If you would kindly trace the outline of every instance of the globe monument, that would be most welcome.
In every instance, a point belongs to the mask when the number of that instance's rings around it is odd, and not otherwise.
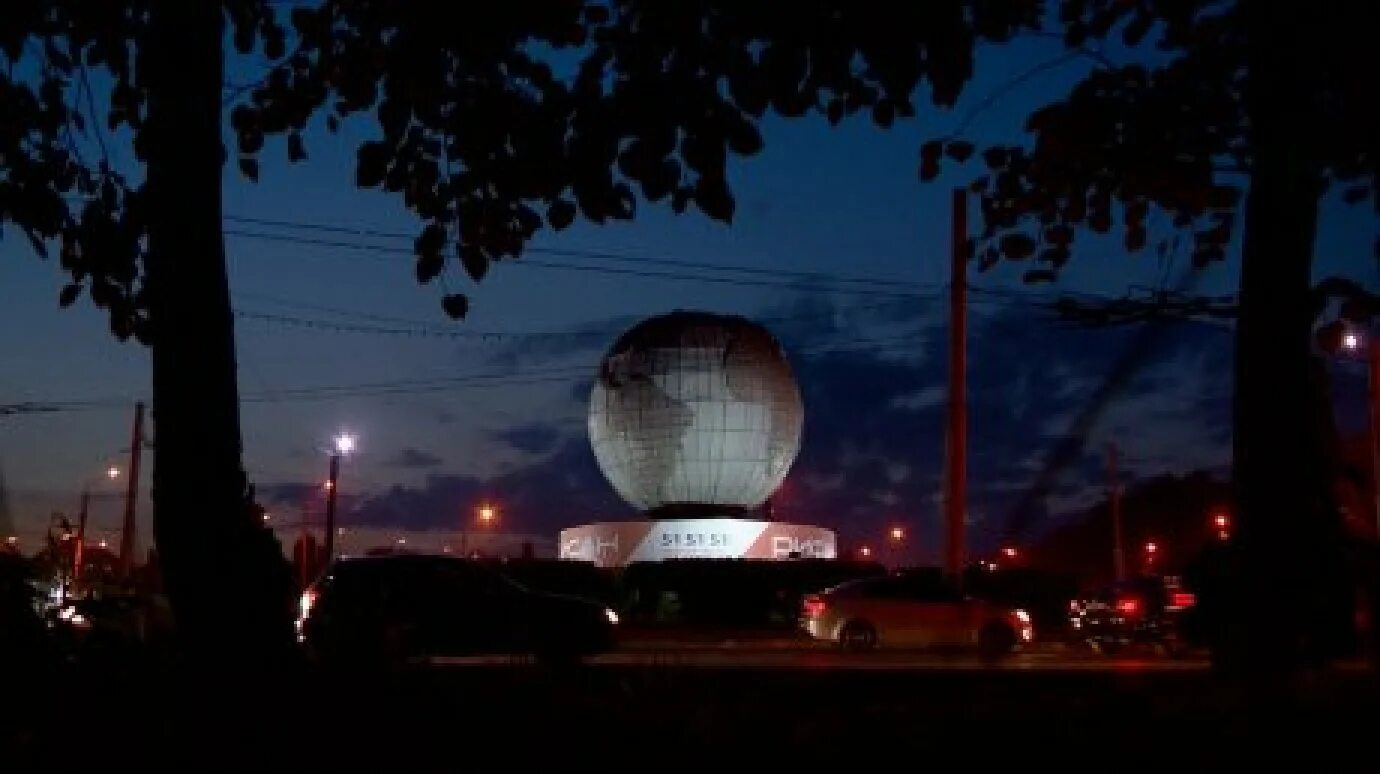
[[[782,346],[765,328],[743,317],[680,311],[643,320],[618,338],[602,360],[591,394],[588,422],[589,437],[596,462],[616,492],[645,516],[642,520],[598,523],[563,530],[559,540],[561,558],[585,560],[608,566],[676,558],[834,558],[837,548],[833,531],[769,520],[769,499],[782,484],[799,450],[804,415],[800,393]]]

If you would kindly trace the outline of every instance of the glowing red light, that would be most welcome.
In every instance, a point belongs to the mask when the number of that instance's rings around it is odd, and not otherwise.
[[[1018,549],[1014,547],[1009,546],[1002,548],[1002,555],[1008,558],[1013,558],[1017,557],[1018,553]]]
[[[1158,544],[1152,541],[1144,544],[1144,549],[1147,554],[1153,554],[1157,553],[1158,549]]]
[[[812,595],[804,598],[802,605],[804,614],[810,618],[817,618],[824,614],[827,607],[825,600],[817,596]]]
[[[1223,530],[1227,528],[1229,524],[1229,518],[1227,514],[1223,513],[1219,513],[1214,516],[1214,524],[1219,530]]]
[[[1116,610],[1123,615],[1128,616],[1134,616],[1139,614],[1141,608],[1141,604],[1139,599],[1132,597],[1117,599],[1116,606]]]
[[[1179,609],[1190,607],[1196,604],[1196,596],[1191,592],[1179,591],[1171,594],[1170,599],[1170,606],[1174,608]]]

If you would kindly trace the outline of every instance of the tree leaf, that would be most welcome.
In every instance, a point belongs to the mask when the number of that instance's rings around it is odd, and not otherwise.
[[[444,268],[444,258],[440,252],[424,252],[418,254],[415,268],[417,281],[422,284],[427,284],[441,273]]]
[[[948,143],[945,149],[945,154],[955,161],[962,163],[971,157],[974,151],[974,146],[971,142],[960,140],[956,140]]]
[[[78,298],[82,288],[80,284],[76,283],[69,283],[62,288],[59,297],[59,303],[61,307],[70,307]]]
[[[469,308],[468,299],[464,294],[448,294],[442,298],[442,306],[446,314],[453,319],[462,319],[466,317]]]
[[[490,261],[484,252],[478,245],[465,243],[460,245],[458,250],[461,263],[467,274],[476,282],[481,281],[486,274],[490,265]]]
[[[42,238],[29,227],[21,224],[21,229],[29,240],[36,253],[42,258],[46,259],[48,255],[47,247]]]
[[[287,135],[287,144],[288,158],[290,162],[295,163],[306,159],[307,157],[302,137],[299,132],[293,131]]]
[[[559,231],[564,229],[571,225],[577,212],[574,204],[564,199],[557,199],[548,206],[547,217],[548,222],[554,230]]]
[[[757,126],[747,120],[743,119],[732,122],[726,137],[729,148],[735,153],[741,156],[749,156],[754,155],[761,151],[764,146],[763,139]]]
[[[259,167],[257,159],[250,157],[240,157],[238,161],[238,165],[241,172],[245,177],[254,182],[257,182],[259,178]]]
[[[722,178],[701,176],[696,185],[694,197],[697,206],[711,218],[731,224],[735,208],[735,201],[725,182]]]
[[[388,152],[383,143],[375,141],[362,143],[357,152],[357,162],[356,185],[361,188],[373,188],[381,185],[387,171]]]
[[[1033,254],[1036,248],[1036,242],[1026,234],[1018,233],[1004,235],[1000,241],[1001,252],[1009,259],[1020,260],[1028,258]]]

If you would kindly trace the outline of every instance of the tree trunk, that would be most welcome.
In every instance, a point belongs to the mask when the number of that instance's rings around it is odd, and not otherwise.
[[[154,445],[153,497],[156,546],[181,645],[197,655],[233,652],[236,663],[249,664],[291,645],[289,592],[283,585],[284,564],[270,536],[250,514],[241,459],[234,337],[221,227],[223,20],[220,2],[161,0],[152,3],[150,42],[138,66],[147,73],[149,118],[146,129],[148,242],[147,285],[152,336]]]
[[[1247,102],[1254,160],[1247,202],[1241,278],[1240,313],[1236,335],[1233,473],[1238,513],[1239,560],[1225,634],[1218,653],[1224,663],[1256,673],[1290,671],[1313,652],[1328,621],[1319,615],[1340,590],[1334,585],[1341,558],[1335,510],[1328,507],[1321,427],[1316,406],[1318,386],[1311,346],[1310,286],[1321,178],[1308,105],[1312,89],[1305,51],[1310,33],[1293,4],[1263,0],[1246,5],[1250,51]]]

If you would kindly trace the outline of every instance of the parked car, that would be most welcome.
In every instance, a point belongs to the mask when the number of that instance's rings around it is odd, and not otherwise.
[[[847,582],[804,598],[802,605],[802,626],[813,638],[833,642],[850,649],[865,650],[882,647],[977,647],[984,656],[999,657],[1034,638],[1029,613],[965,596],[936,574],[921,573],[870,578]]]
[[[377,661],[398,663],[440,655],[532,654],[549,661],[570,661],[612,648],[618,616],[611,609],[585,599],[534,592],[479,562],[443,556],[399,555],[339,559],[301,595],[297,634],[309,654],[323,660]]]
[[[1186,654],[1197,638],[1193,636],[1193,617],[1197,598],[1174,577],[1146,576],[1114,584],[1083,595],[1069,603],[1069,632],[1075,643],[1084,644],[1097,651],[1112,655],[1127,646],[1139,644],[1151,646],[1175,657]]]

